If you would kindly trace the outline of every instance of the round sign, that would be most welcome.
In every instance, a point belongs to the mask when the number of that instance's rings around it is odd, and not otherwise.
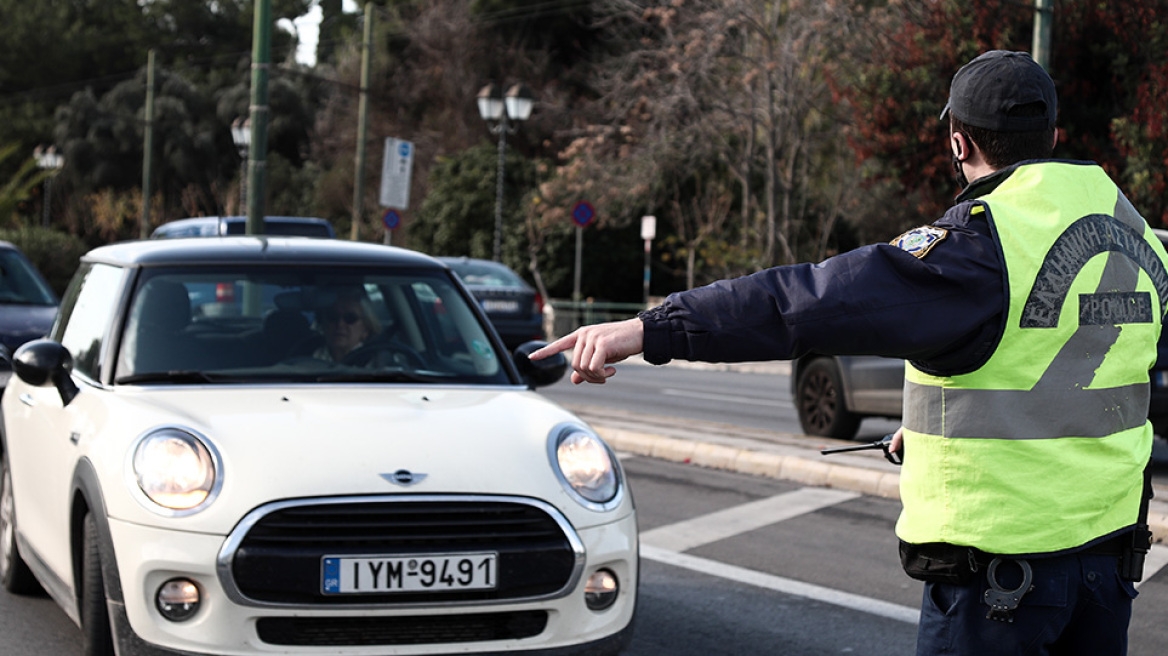
[[[592,205],[586,201],[580,201],[572,208],[572,219],[579,227],[586,227],[591,224],[595,217],[595,211]]]
[[[383,216],[383,223],[386,229],[393,230],[397,228],[400,224],[401,218],[398,212],[393,209],[388,209]]]

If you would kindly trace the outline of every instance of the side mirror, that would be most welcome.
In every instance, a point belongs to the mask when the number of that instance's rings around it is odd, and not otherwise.
[[[552,385],[560,380],[567,370],[568,364],[564,355],[559,353],[541,360],[531,360],[528,356],[535,351],[545,346],[546,342],[536,340],[522,343],[514,351],[512,357],[517,368],[530,387],[534,388]]]
[[[79,392],[71,377],[73,366],[73,360],[67,349],[59,343],[48,339],[39,339],[27,343],[18,348],[12,358],[13,371],[21,380],[30,385],[41,387],[51,384],[57,389],[64,405],[68,405]]]

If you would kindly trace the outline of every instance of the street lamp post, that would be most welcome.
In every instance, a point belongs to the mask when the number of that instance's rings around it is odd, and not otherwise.
[[[495,227],[493,246],[493,261],[501,261],[502,243],[502,209],[503,203],[506,136],[515,132],[520,122],[527,120],[530,116],[534,102],[529,88],[523,83],[512,86],[504,96],[499,85],[492,83],[481,89],[476,99],[481,117],[488,123],[489,130],[498,136],[498,150]]]
[[[49,146],[45,148],[38,146],[34,151],[34,156],[40,168],[53,171],[59,170],[64,165],[64,157],[56,150],[55,146]],[[51,182],[53,175],[47,175],[44,180],[44,193],[42,227],[48,228],[50,223],[51,197]]]
[[[247,188],[247,164],[251,139],[251,127],[249,118],[238,117],[231,124],[232,139],[236,146],[241,159],[240,204],[240,214],[246,214]]]

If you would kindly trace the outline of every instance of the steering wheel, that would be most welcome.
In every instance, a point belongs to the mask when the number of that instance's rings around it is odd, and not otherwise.
[[[414,369],[427,369],[427,363],[424,357],[415,349],[400,342],[379,341],[363,345],[344,356],[342,363],[347,365],[360,366],[395,367]]]

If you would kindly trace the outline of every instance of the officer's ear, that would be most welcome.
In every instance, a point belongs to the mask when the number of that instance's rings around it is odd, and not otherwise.
[[[969,158],[972,153],[971,143],[966,135],[961,132],[951,132],[951,145],[953,153],[958,161],[963,162]]]

